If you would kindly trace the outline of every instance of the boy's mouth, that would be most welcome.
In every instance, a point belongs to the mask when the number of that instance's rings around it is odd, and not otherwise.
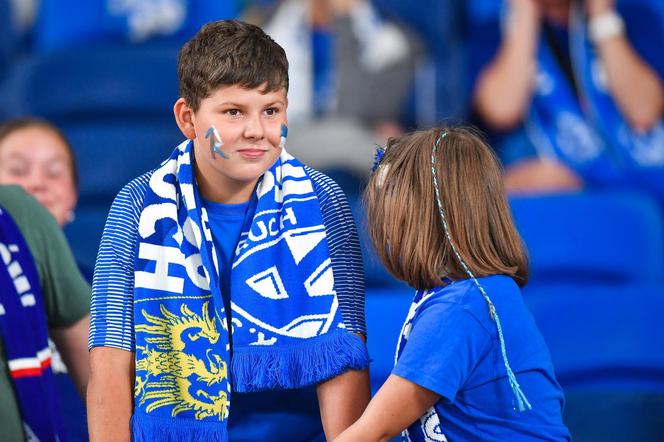
[[[256,159],[262,157],[267,151],[263,149],[255,148],[248,148],[244,149],[240,149],[237,151],[242,157],[250,159]]]

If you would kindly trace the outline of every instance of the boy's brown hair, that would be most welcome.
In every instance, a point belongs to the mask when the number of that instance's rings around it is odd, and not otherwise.
[[[436,201],[432,170],[432,149],[442,131],[448,132],[436,153],[436,171],[441,199],[451,238],[471,272],[477,277],[498,274],[510,275],[521,287],[527,282],[527,259],[521,239],[516,230],[503,188],[501,168],[492,150],[473,130],[465,128],[448,128],[415,132],[389,140],[384,157],[369,182],[364,194],[369,232],[379,257],[393,275],[418,289],[429,289],[443,284],[442,278],[446,277],[455,280],[469,278],[456,256],[444,232]]]
[[[196,35],[181,48],[178,59],[179,92],[192,110],[197,111],[202,100],[208,97],[219,87],[237,85],[250,89],[265,86],[264,93],[271,92],[284,88],[287,92],[289,86],[288,71],[288,61],[284,50],[258,26],[235,20],[221,20],[206,24]]]

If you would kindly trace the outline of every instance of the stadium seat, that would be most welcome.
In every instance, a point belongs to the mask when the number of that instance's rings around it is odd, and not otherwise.
[[[531,266],[531,280],[536,281],[574,281],[584,285],[609,282],[624,283],[635,281],[661,281],[664,276],[664,232],[661,211],[657,204],[645,196],[631,192],[605,192],[569,194],[541,197],[513,197],[510,201],[516,225],[528,249]]]
[[[608,192],[512,198],[511,203],[516,223],[530,254],[532,279],[524,289],[524,297],[550,350],[558,379],[566,393],[567,404],[563,415],[574,440],[582,442],[608,442],[629,440],[660,441],[664,432],[664,353],[660,351],[664,335],[661,320],[664,313],[663,231],[661,209],[647,197],[632,192]]]
[[[408,287],[398,288],[368,288],[366,296],[367,342],[369,354],[371,358],[370,375],[372,392],[375,393],[388,377],[394,366],[394,359],[396,347],[402,326],[408,312],[410,305],[415,294],[415,290]]]

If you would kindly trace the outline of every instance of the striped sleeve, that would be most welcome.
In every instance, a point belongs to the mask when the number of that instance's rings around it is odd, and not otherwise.
[[[119,193],[112,204],[103,233],[95,267],[93,280],[88,348],[100,346],[117,348],[134,352],[133,299],[135,251],[139,216],[152,171],[137,178],[125,186]]]
[[[346,197],[337,183],[322,173],[305,166],[312,181],[320,202],[323,221],[326,227],[327,240],[330,251],[335,281],[335,287],[343,320],[350,331],[366,335],[365,308],[365,293],[364,270],[358,234],[352,213]]]

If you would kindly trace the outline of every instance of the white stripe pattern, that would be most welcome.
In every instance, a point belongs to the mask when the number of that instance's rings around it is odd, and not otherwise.
[[[138,219],[153,170],[133,180],[121,190],[112,205],[102,237],[93,278],[90,332],[87,347],[105,346],[134,351],[133,304],[134,270],[133,266],[136,252]],[[322,215],[325,226],[339,305],[346,328],[352,332],[366,334],[364,307],[365,301],[364,271],[357,231],[347,199],[337,184],[324,174],[305,166],[320,202]]]
[[[38,350],[36,357],[20,358],[13,359],[8,361],[8,366],[11,372],[12,371],[20,370],[24,369],[41,368],[41,364],[45,361],[51,358],[51,351],[49,347],[47,347],[39,351]]]

